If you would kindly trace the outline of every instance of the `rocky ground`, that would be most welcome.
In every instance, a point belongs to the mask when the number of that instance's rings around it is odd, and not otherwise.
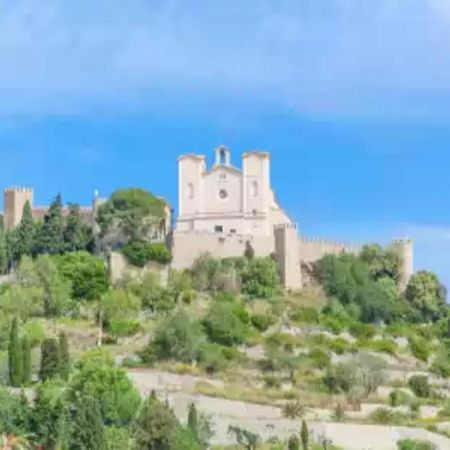
[[[130,370],[129,375],[143,395],[148,395],[153,389],[161,396],[168,399],[176,414],[182,421],[186,420],[189,403],[195,402],[199,410],[209,415],[213,423],[215,432],[213,443],[223,445],[235,443],[228,434],[228,426],[234,425],[246,428],[258,434],[264,439],[276,436],[287,439],[292,433],[299,431],[300,424],[298,420],[287,420],[283,418],[279,408],[199,395],[195,394],[194,389],[197,383],[206,382],[214,384],[218,387],[224,386],[221,381],[188,375],[179,375],[149,370]],[[398,440],[409,438],[413,439],[428,440],[436,444],[439,450],[450,450],[450,439],[423,430],[399,427],[347,424],[336,424],[325,422],[329,417],[329,412],[318,410],[309,411],[309,423],[312,435],[318,440],[324,436],[335,444],[347,450],[396,450],[396,444]]]

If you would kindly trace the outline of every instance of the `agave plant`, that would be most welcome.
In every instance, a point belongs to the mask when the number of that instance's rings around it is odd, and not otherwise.
[[[287,402],[283,407],[283,416],[286,418],[294,420],[299,418],[303,418],[306,414],[307,412],[307,408],[303,405],[297,400],[298,401]]]

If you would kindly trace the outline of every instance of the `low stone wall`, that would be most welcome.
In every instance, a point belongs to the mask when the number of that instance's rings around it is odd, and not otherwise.
[[[172,252],[173,256],[172,267],[176,269],[186,269],[191,268],[195,261],[203,254],[209,253],[216,258],[240,257],[244,255],[247,243],[248,241],[254,250],[255,256],[262,257],[271,255],[275,250],[275,241],[274,236],[259,236],[197,232],[175,232],[173,236],[173,248]]]
[[[133,266],[129,263],[124,255],[118,252],[112,252],[109,256],[108,262],[111,281],[114,285],[124,279],[142,279],[146,274],[152,273],[158,276],[160,281],[160,285],[165,287],[168,283],[169,270],[169,266],[167,266],[151,262],[142,268]]]

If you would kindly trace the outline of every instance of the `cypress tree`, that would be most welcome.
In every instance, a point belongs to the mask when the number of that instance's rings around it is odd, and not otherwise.
[[[83,219],[80,214],[80,206],[77,204],[69,204],[69,213],[67,217],[64,233],[64,242],[65,250],[70,252],[73,251],[87,250],[92,240],[92,233],[90,229],[83,221]]]
[[[308,450],[309,446],[309,432],[308,427],[306,421],[303,421],[302,424],[301,434],[301,438],[303,450]]]
[[[30,256],[33,254],[35,234],[35,228],[34,221],[32,215],[32,211],[30,203],[27,201],[24,206],[23,210],[22,217],[20,224],[17,230],[17,253],[19,258],[24,255]]]
[[[0,274],[2,274],[7,273],[9,265],[8,262],[8,255],[7,240],[6,233],[4,227],[4,220],[3,215],[0,215]]]
[[[10,330],[9,342],[8,351],[9,373],[9,377],[10,385],[14,387],[20,387],[22,383],[23,378],[22,365],[22,352],[21,343],[19,337],[19,322],[17,317],[15,317],[12,322]]]
[[[22,385],[25,386],[29,385],[31,382],[31,375],[32,370],[31,365],[31,347],[30,342],[27,336],[24,336],[22,340]]]
[[[198,416],[195,404],[191,403],[189,407],[188,420],[188,427],[192,434],[195,439],[198,440]]]
[[[59,373],[60,366],[59,349],[58,341],[53,338],[48,338],[43,341],[41,345],[41,363],[39,376],[42,381],[45,381],[52,378],[56,377]]]
[[[58,340],[59,348],[59,365],[60,363],[59,372],[60,375],[63,380],[68,380],[70,373],[71,366],[70,361],[69,342],[66,333],[62,332],[59,335],[59,342]]]
[[[36,245],[36,253],[55,254],[61,253],[64,249],[64,219],[62,215],[63,204],[62,197],[59,193],[51,204],[47,213],[44,218],[44,221],[39,231],[39,236]]]
[[[296,436],[298,435],[293,435],[289,438],[288,445],[288,450],[299,450],[300,448],[300,442],[298,437]]]
[[[70,431],[69,448],[72,450],[89,450],[93,449],[100,450],[107,450],[106,435],[98,401],[95,397],[90,396],[86,396],[79,399],[75,406],[77,407]]]

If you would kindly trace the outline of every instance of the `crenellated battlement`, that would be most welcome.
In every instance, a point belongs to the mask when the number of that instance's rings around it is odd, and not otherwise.
[[[9,187],[4,189],[4,193],[24,193],[31,194],[33,193],[33,189],[28,187],[18,186],[12,186],[14,187]]]

